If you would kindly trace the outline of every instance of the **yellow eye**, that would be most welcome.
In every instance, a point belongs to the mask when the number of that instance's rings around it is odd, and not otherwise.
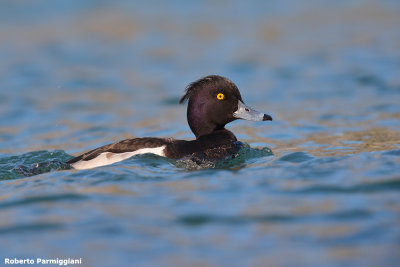
[[[217,96],[218,101],[219,100],[223,100],[225,96],[223,95],[225,94],[219,93]]]

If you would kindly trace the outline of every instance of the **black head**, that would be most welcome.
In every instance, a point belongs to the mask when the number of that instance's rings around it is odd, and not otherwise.
[[[189,100],[187,114],[188,123],[191,129],[197,138],[203,135],[208,134],[216,130],[223,129],[226,124],[237,119],[243,119],[259,121],[268,120],[273,120],[270,116],[254,110],[244,105],[241,95],[236,85],[228,79],[217,75],[211,75],[202,78],[188,85],[185,95],[181,98],[179,103],[183,103],[187,99]]]

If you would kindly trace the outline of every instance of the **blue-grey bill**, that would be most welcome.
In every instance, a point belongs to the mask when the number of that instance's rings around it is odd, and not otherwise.
[[[271,116],[255,110],[245,105],[243,102],[239,101],[238,102],[238,110],[233,113],[233,117],[240,119],[242,119],[254,121],[261,121],[272,120],[272,118]]]

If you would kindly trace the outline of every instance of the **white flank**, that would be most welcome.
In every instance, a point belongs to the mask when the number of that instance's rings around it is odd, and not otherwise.
[[[104,152],[95,158],[87,161],[83,160],[76,162],[70,165],[75,169],[81,170],[84,169],[89,169],[93,168],[112,164],[129,158],[136,155],[150,153],[155,154],[161,156],[165,156],[164,152],[165,146],[151,148],[144,148],[131,152],[120,153]]]

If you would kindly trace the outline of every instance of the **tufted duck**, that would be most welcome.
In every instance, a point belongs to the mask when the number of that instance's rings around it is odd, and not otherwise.
[[[211,75],[202,78],[190,84],[186,89],[185,95],[181,98],[179,104],[188,100],[187,117],[188,123],[192,131],[195,135],[197,139],[191,141],[149,137],[129,139],[97,148],[72,159],[66,162],[76,169],[87,169],[107,165],[118,162],[139,154],[151,153],[170,158],[180,158],[197,153],[201,153],[205,158],[219,159],[223,158],[230,154],[234,153],[238,149],[235,135],[230,131],[224,128],[226,124],[237,119],[243,119],[255,121],[261,121],[272,120],[271,116],[254,110],[245,105],[237,87],[233,82],[226,78],[216,75]]]

